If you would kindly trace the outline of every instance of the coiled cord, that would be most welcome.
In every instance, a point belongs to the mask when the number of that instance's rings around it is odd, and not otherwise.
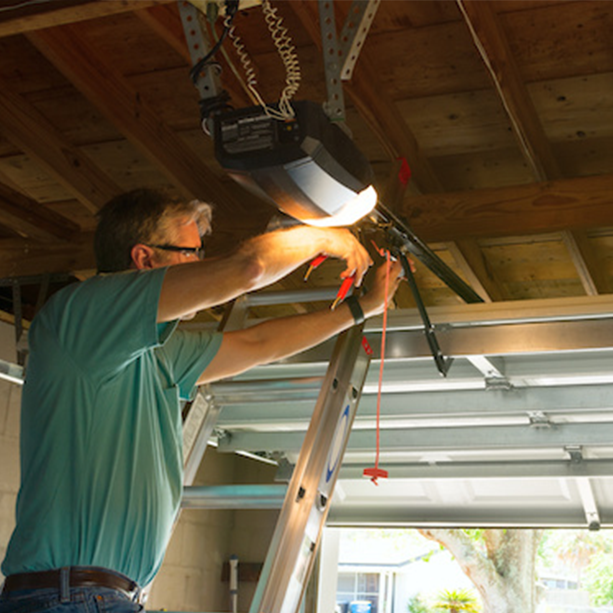
[[[293,118],[295,114],[290,102],[293,97],[299,88],[301,79],[301,73],[298,58],[292,40],[283,24],[283,20],[278,14],[277,9],[272,7],[270,0],[263,0],[262,7],[266,22],[279,55],[286,69],[286,77],[285,81],[286,85],[281,94],[279,102],[279,110],[285,118]]]
[[[263,0],[262,7],[266,22],[277,50],[286,70],[285,86],[281,94],[277,109],[271,107],[265,103],[257,88],[257,79],[254,67],[244,45],[235,30],[232,20],[226,17],[224,24],[225,28],[239,58],[246,78],[247,86],[253,97],[269,117],[281,120],[286,120],[294,117],[295,113],[290,103],[300,85],[301,75],[298,58],[287,30],[282,24],[283,20],[277,13],[277,9],[272,7],[269,0]]]

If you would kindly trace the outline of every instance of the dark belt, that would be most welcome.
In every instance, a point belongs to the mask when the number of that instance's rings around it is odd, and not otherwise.
[[[69,575],[69,587],[73,588],[86,587],[101,587],[119,590],[132,599],[137,599],[140,595],[140,588],[138,584],[125,576],[97,568],[81,567],[71,567],[68,569]],[[6,577],[3,589],[5,593],[21,590],[42,589],[54,588],[61,589],[61,569],[54,570],[14,574]]]

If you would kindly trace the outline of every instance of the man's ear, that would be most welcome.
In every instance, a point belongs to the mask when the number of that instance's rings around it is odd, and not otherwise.
[[[144,269],[150,269],[155,267],[155,253],[153,249],[147,245],[139,243],[132,247],[131,251],[132,267],[139,270]]]

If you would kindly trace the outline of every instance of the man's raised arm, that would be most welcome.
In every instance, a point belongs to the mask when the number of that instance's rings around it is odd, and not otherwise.
[[[356,285],[360,285],[365,274],[372,261],[366,250],[347,229],[323,229],[301,226],[294,228],[267,233],[248,240],[238,250],[228,257],[207,259],[200,262],[189,263],[170,267],[166,272],[158,307],[158,322],[168,321],[187,316],[201,310],[225,303],[244,293],[262,288],[279,280],[320,254],[344,260],[347,266],[341,277],[356,275]]]
[[[348,306],[342,303],[335,310],[325,309],[305,314],[272,319],[245,329],[225,333],[220,348],[215,357],[202,374],[199,380],[201,384],[239,374],[255,366],[278,360],[296,354],[320,343],[354,325],[354,317]],[[385,265],[381,265],[377,271],[372,288],[364,295],[359,298],[359,303],[365,318],[382,313],[385,305]],[[392,299],[401,279],[402,267],[399,262],[392,262],[390,270],[390,281],[387,295],[389,303]]]

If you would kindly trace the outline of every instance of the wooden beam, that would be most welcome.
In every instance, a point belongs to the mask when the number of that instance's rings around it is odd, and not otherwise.
[[[402,157],[406,159],[412,171],[413,181],[418,189],[423,192],[439,192],[443,189],[431,165],[421,150],[415,137],[383,85],[375,68],[362,49],[351,81],[345,83],[345,88],[356,108],[386,149],[392,160]],[[317,13],[317,3],[304,0],[294,0],[287,4],[293,9],[314,42],[321,51],[322,47],[320,30]]]
[[[0,127],[5,137],[34,158],[90,211],[95,213],[108,200],[122,191],[120,187],[91,161],[81,150],[74,146],[57,130],[31,105],[23,97],[11,92],[9,86],[0,80]]]
[[[241,206],[232,196],[220,179],[186,146],[178,135],[153,111],[142,97],[114,67],[108,64],[90,44],[75,26],[70,26],[29,33],[28,38],[99,110],[111,120],[120,131],[167,175],[185,195],[210,200],[219,206],[240,210]],[[193,123],[198,124],[196,109]]]
[[[175,0],[50,0],[42,3],[20,3],[19,8],[6,11],[0,14],[0,37],[24,33],[30,31],[102,17],[118,13],[131,11],[170,2]]]
[[[446,244],[456,263],[463,273],[467,281],[485,302],[501,301],[507,299],[499,282],[488,266],[487,262],[476,240],[470,239],[460,239]]]
[[[456,0],[497,91],[501,101],[508,115],[526,160],[531,167],[538,181],[562,178],[562,174],[527,88],[523,80],[504,31],[490,1]],[[589,295],[596,293],[598,284],[596,278],[602,276],[592,264],[595,259],[584,236],[574,236],[571,232],[564,234],[563,239],[568,248],[583,286]]]
[[[144,8],[133,13],[170,46],[185,59],[187,65],[191,65],[191,57],[185,39],[183,28],[179,14],[169,5],[165,5],[149,8]]]
[[[506,111],[525,158],[531,167],[538,181],[561,178],[562,175],[529,93],[522,79],[505,33],[489,0],[476,2],[472,0],[456,0],[458,5],[491,78],[502,104]]]
[[[462,239],[459,244],[466,239],[523,236],[570,229],[585,230],[591,227],[613,227],[613,175],[565,180],[555,182],[515,187],[411,197],[405,200],[405,211],[412,229],[424,240],[431,243]],[[15,239],[0,240],[0,277],[33,275],[45,272],[64,272],[95,268],[90,235],[79,235],[69,243],[42,245],[38,242]],[[224,223],[221,228],[217,227],[211,238],[224,235]],[[470,267],[478,270],[473,260]],[[490,289],[492,300],[497,299]]]
[[[0,240],[0,278],[36,275],[47,273],[61,273],[96,268],[93,250],[93,234],[79,234],[69,242],[57,243],[53,244],[21,239],[10,239]]]
[[[416,233],[426,242],[441,242],[465,238],[478,238],[526,235],[569,230],[586,230],[591,228],[613,226],[613,174],[509,187],[440,194],[414,196],[405,200],[405,216]]]
[[[25,237],[41,241],[64,240],[69,240],[78,232],[79,227],[71,221],[6,185],[0,183],[0,222]]]
[[[562,238],[570,254],[574,264],[579,274],[582,284],[587,295],[593,295],[604,294],[613,292],[613,286],[601,262],[596,258],[589,239],[584,231],[577,230],[562,233]]]

